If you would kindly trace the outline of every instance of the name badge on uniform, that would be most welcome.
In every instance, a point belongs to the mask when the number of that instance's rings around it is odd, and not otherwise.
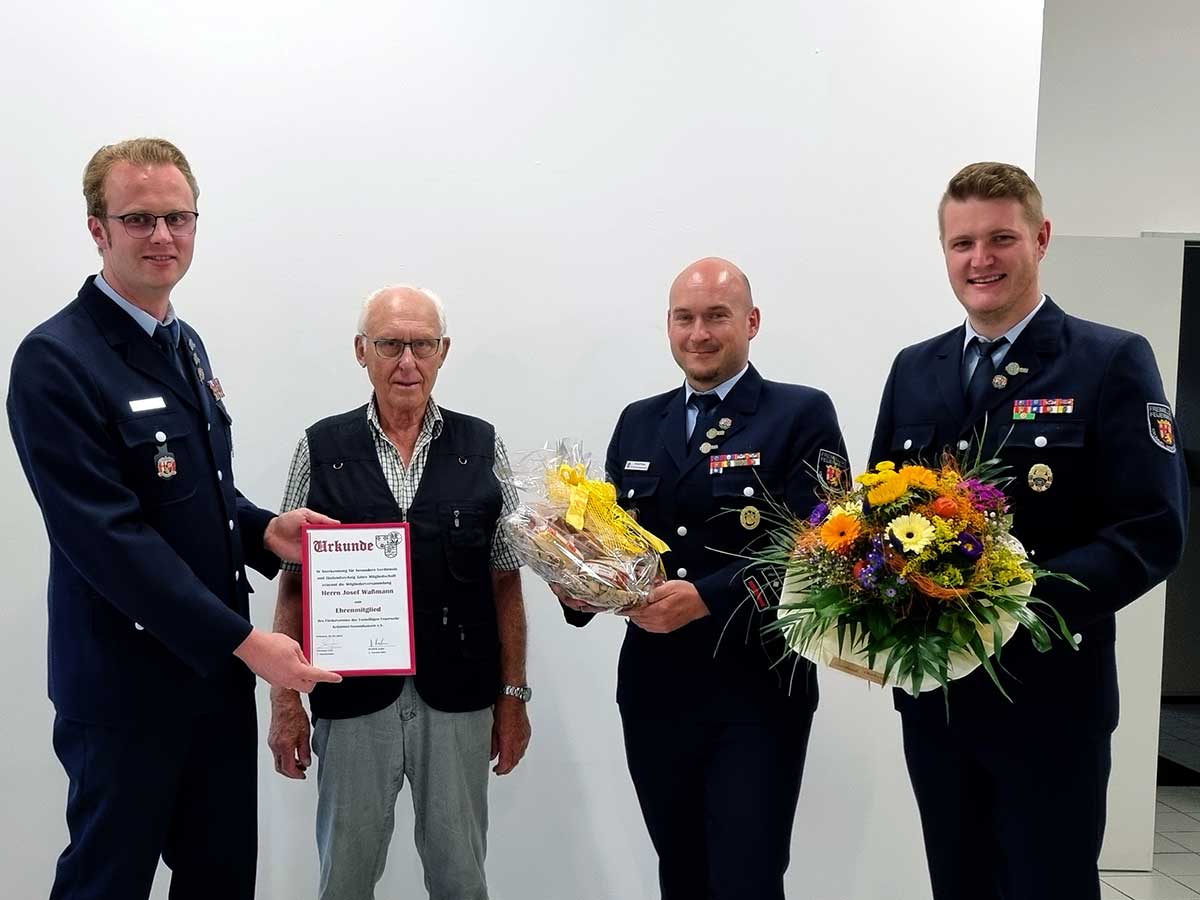
[[[650,461],[632,460],[627,460],[623,468],[627,471],[648,471],[650,465]]]
[[[746,452],[715,455],[709,457],[709,475],[720,475],[726,468],[745,467],[756,467],[761,465],[761,452]]]
[[[153,397],[128,401],[132,412],[141,412],[165,408],[166,404],[162,396]]]

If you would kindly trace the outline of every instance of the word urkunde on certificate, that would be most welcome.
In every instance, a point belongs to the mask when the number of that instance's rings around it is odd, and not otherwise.
[[[304,652],[312,665],[346,675],[403,675],[415,673],[409,541],[410,535],[407,522],[362,525],[304,526],[303,563]]]

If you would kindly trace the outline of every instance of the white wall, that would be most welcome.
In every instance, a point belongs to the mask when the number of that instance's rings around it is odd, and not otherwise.
[[[1180,288],[1183,259],[1183,242],[1152,239],[1061,236],[1053,239],[1042,269],[1043,288],[1070,313],[1144,334],[1153,348],[1170,402],[1174,403],[1178,351]],[[1122,715],[1113,742],[1113,771],[1110,779],[1108,821],[1100,866],[1107,869],[1150,869],[1152,864],[1165,587],[1161,584],[1117,615],[1117,651]]]
[[[807,4],[690,2],[571,4],[534,0],[504,4],[210,2],[185,6],[124,0],[89,7],[49,0],[8,12],[0,73],[6,84],[0,176],[8,214],[0,218],[7,302],[0,307],[0,358],[8,359],[22,334],[69,299],[97,262],[85,233],[77,174],[97,145],[144,132],[169,136],[187,151],[203,187],[195,266],[175,294],[176,308],[204,334],[236,420],[238,485],[261,504],[277,503],[294,440],[314,418],[363,402],[368,387],[349,355],[357,297],[383,282],[406,279],[437,288],[448,301],[454,348],[436,393],[442,403],[491,418],[514,450],[573,433],[601,452],[617,413],[627,401],[679,383],[663,337],[666,285],[690,259],[716,252],[740,262],[752,278],[765,323],[752,355],[767,377],[822,385],[836,400],[855,465],[864,462],[880,389],[895,350],[959,320],[938,253],[934,208],[947,177],[964,163],[985,157],[1033,164],[1041,3],[948,2]],[[493,785],[489,870],[496,897],[642,900],[656,895],[654,863],[624,766],[613,694],[620,623],[605,620],[582,632],[564,626],[547,590],[528,579],[534,743],[518,772]],[[912,900],[929,896],[923,854],[889,695],[825,672],[793,845],[792,892],[819,900]],[[9,578],[3,617],[6,744],[1,775],[0,867],[10,896],[44,895],[62,844],[64,783],[49,746],[50,704],[44,699],[45,541],[8,441],[0,441],[1,557]],[[315,787],[276,777],[262,749],[260,896],[311,896],[316,873],[311,829]],[[418,894],[410,814],[401,816],[381,897]],[[273,592],[258,581],[254,618],[269,623]]]
[[[1195,174],[1195,148],[1200,142],[1200,56],[1200,5],[1190,0],[1146,0],[1135,5],[1113,0],[1046,0],[1035,173],[1058,237],[1043,268],[1045,286],[1072,313],[1145,333],[1152,342],[1169,396],[1174,399],[1179,338],[1182,239],[1111,240],[1113,236],[1135,237],[1145,232],[1200,232],[1200,183]],[[1109,868],[1151,868],[1153,838],[1153,794],[1156,772],[1165,590],[1161,586],[1117,616],[1122,721],[1114,740],[1114,765],[1110,786],[1110,823],[1100,864]]]
[[[1047,197],[1052,199],[1059,234],[1110,236],[1137,236],[1144,232],[1200,233],[1200,178],[1196,178],[1196,149],[1200,144],[1200,6],[1193,0],[1046,0],[1036,179]]]

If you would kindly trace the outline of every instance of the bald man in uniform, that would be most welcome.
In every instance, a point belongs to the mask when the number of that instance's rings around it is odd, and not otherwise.
[[[815,674],[810,663],[796,659],[777,666],[783,647],[759,638],[773,599],[770,576],[747,568],[744,560],[716,552],[741,553],[764,537],[768,498],[805,517],[815,504],[816,470],[837,479],[849,472],[833,402],[819,389],[765,380],[749,362],[749,347],[761,324],[746,275],[728,260],[707,257],[683,269],[670,287],[667,327],[672,354],[686,377],[683,385],[625,407],[609,444],[605,468],[624,506],[672,547],[663,557],[668,579],[654,590],[647,605],[630,612],[619,664],[617,692],[630,771],[658,861],[663,900],[780,900],[811,721],[818,700]],[[585,602],[562,596],[567,621],[582,627],[594,616]]]

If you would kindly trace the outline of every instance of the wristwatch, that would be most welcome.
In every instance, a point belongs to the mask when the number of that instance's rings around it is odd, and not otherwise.
[[[528,686],[516,686],[506,684],[502,686],[500,693],[503,696],[511,696],[525,703],[529,702],[532,696],[532,689]]]

